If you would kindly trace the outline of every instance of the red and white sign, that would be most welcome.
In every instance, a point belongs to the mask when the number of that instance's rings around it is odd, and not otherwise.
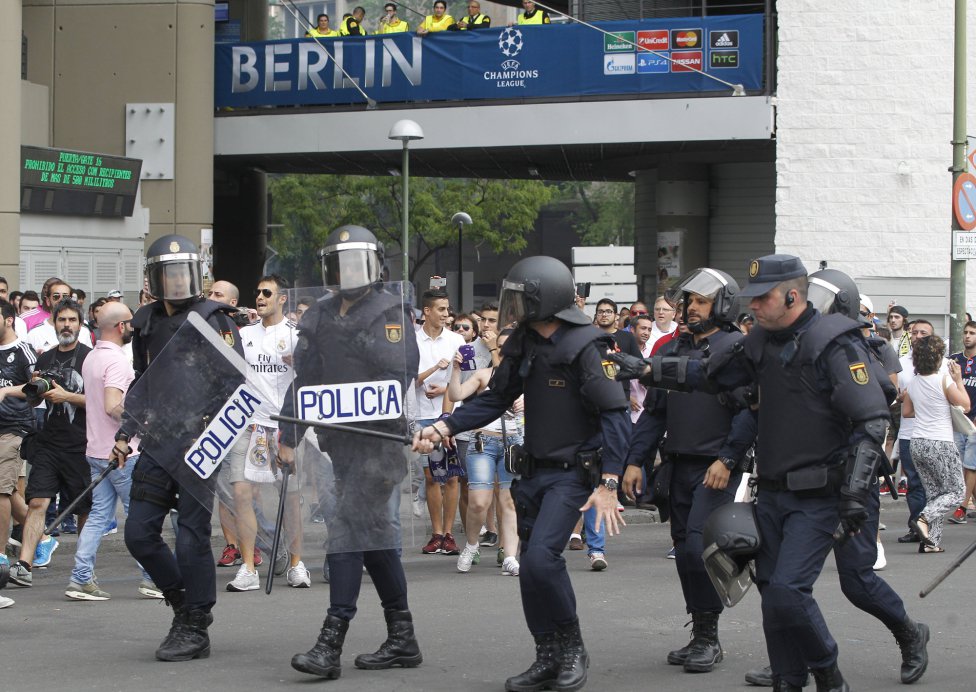
[[[671,38],[672,48],[676,50],[682,49],[703,48],[703,33],[701,29],[679,29],[671,31]]]
[[[656,51],[666,51],[670,49],[669,30],[644,30],[637,32],[637,43],[640,48],[648,49]]]
[[[671,64],[671,72],[675,73],[682,72],[691,72],[696,70],[701,71],[703,64],[703,51],[672,51],[671,56],[673,61]]]

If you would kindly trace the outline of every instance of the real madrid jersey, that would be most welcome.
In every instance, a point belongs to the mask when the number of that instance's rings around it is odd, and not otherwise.
[[[278,428],[278,423],[271,420],[270,416],[278,414],[289,386],[294,378],[293,356],[297,338],[297,327],[295,323],[285,319],[275,325],[266,328],[261,322],[241,328],[240,335],[249,369],[247,384],[255,390],[262,403],[255,408],[254,423],[265,426]]]

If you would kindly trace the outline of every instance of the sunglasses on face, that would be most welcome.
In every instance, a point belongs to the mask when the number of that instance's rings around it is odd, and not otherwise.
[[[53,293],[49,296],[54,300],[59,300],[65,298],[69,298],[71,294],[67,293]]]
[[[637,310],[639,311],[633,311],[629,314],[632,316],[637,316],[646,315],[649,313],[645,311],[641,311]]]
[[[266,298],[270,298],[274,295],[274,291],[270,289],[265,288],[263,289],[254,289],[254,297],[262,296],[262,295]]]
[[[457,324],[459,325],[454,325],[454,330],[457,331],[468,331],[472,329],[471,325],[463,324]]]

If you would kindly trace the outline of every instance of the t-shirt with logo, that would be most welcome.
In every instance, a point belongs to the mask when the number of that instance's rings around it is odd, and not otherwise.
[[[87,438],[85,408],[66,402],[55,404],[47,402],[44,426],[37,439],[43,445],[68,451],[85,453]],[[71,351],[63,352],[56,348],[49,350],[38,356],[36,366],[36,372],[56,374],[57,384],[71,393],[84,394],[84,383],[82,373],[83,362],[92,349],[79,342]]]
[[[247,385],[255,390],[261,404],[256,406],[253,421],[256,425],[278,428],[278,422],[271,420],[270,416],[279,414],[288,389],[295,376],[292,359],[297,341],[297,325],[289,320],[284,320],[267,328],[262,322],[240,328],[240,335],[249,369]]]
[[[36,354],[30,346],[18,338],[9,344],[0,346],[0,387],[21,386],[29,382],[37,360]],[[0,434],[12,433],[21,436],[34,429],[34,411],[25,400],[14,396],[6,396],[0,403]]]
[[[34,349],[39,354],[40,354],[58,346],[58,335],[55,326],[48,321],[44,321],[28,331],[27,341]],[[82,324],[78,338],[79,343],[90,347],[94,346],[94,341],[88,328]]]
[[[976,419],[976,355],[970,358],[961,352],[950,355],[949,359],[954,361],[959,364],[962,376],[962,380],[970,400],[970,409],[967,415],[972,419]]]

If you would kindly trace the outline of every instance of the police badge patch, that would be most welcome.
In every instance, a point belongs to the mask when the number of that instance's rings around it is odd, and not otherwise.
[[[389,343],[399,343],[402,338],[402,326],[399,324],[385,324],[386,337]]]
[[[750,265],[749,274],[750,278],[753,278],[757,276],[759,272],[759,264],[758,260],[753,260]]]
[[[226,344],[230,347],[233,348],[235,342],[233,332],[225,331],[220,333]]]
[[[603,360],[602,364],[605,376],[610,380],[614,380],[617,373],[616,365],[611,361],[607,360]]]
[[[869,375],[865,363],[860,362],[849,365],[849,369],[854,382],[860,385],[866,385],[869,381]]]

